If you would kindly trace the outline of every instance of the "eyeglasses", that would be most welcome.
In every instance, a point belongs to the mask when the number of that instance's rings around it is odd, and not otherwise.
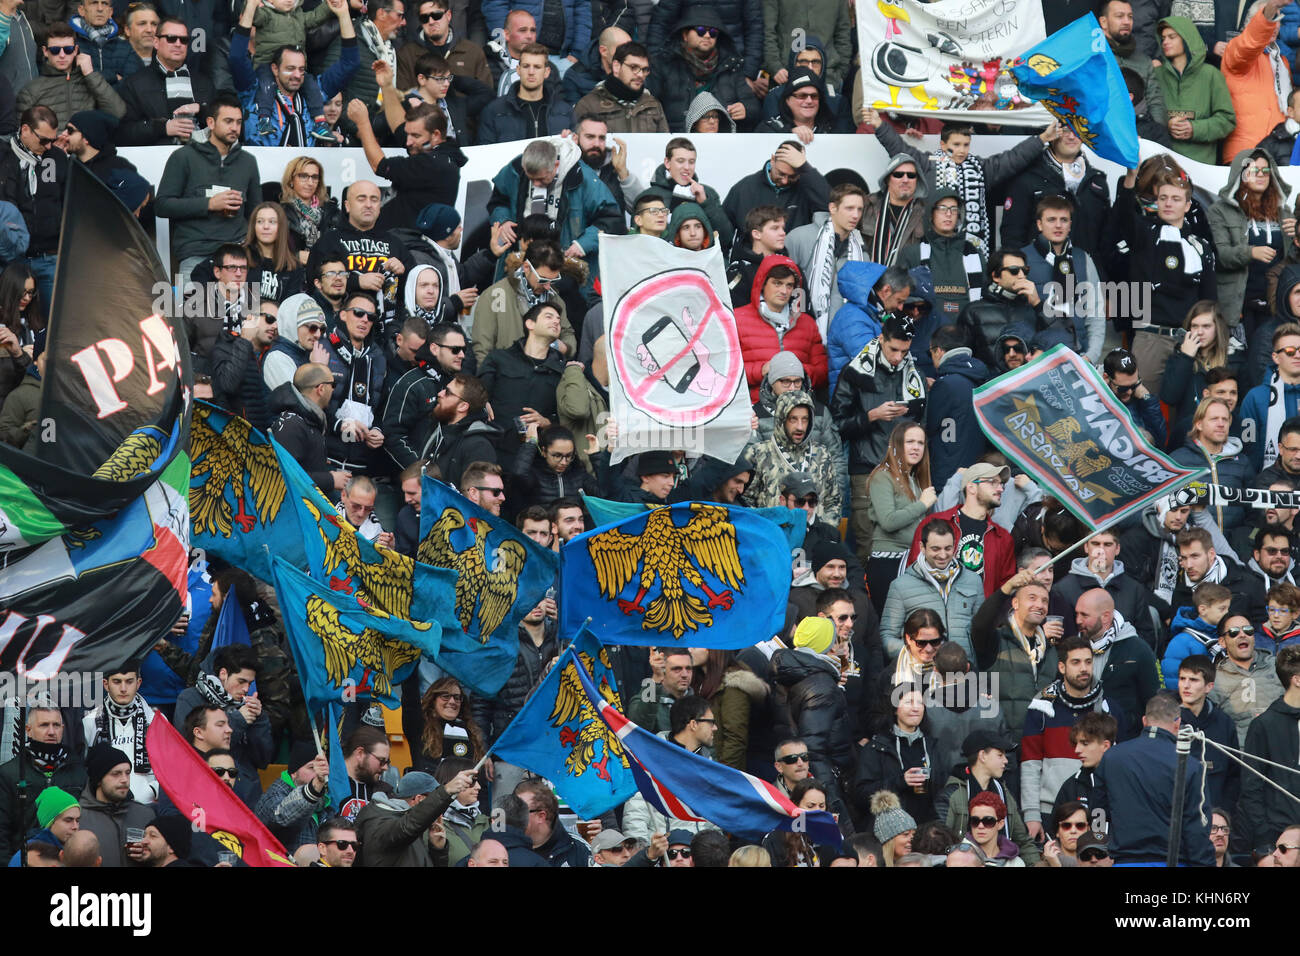
[[[703,717],[695,719],[695,722],[704,723],[709,723],[717,726],[717,720],[713,718],[704,718]]]
[[[806,763],[809,762],[809,753],[806,751],[801,753],[787,755],[777,758],[778,762],[790,766],[800,762]]]
[[[1231,828],[1227,825],[1211,825],[1209,829],[1211,834],[1219,833],[1224,834],[1228,834]]]
[[[449,10],[442,10],[420,15],[419,18],[422,23],[436,22],[442,19],[448,15]]]
[[[1231,637],[1244,636],[1250,636],[1254,634],[1254,628],[1249,624],[1244,626],[1239,626],[1229,627],[1226,631],[1227,636]]]
[[[317,173],[301,172],[295,173],[295,178],[310,181],[314,181],[318,182],[321,179],[321,175]]]
[[[165,35],[158,35],[157,39],[163,42],[170,43],[188,43],[190,38],[188,34],[181,35],[175,34],[169,34]]]
[[[78,49],[74,43],[73,45],[48,45],[46,48],[48,52],[54,55],[71,55]]]
[[[685,859],[692,859],[692,849],[688,847],[676,848],[669,848],[666,852],[668,859],[673,860],[680,858]]]
[[[844,613],[846,614],[836,615],[833,619],[838,622],[843,623],[849,621],[856,621],[859,616],[855,613]]]
[[[1059,824],[1058,829],[1062,829],[1066,830],[1082,832],[1088,828],[1089,824],[1086,822],[1078,822],[1064,821]]]
[[[324,845],[332,845],[341,851],[351,848],[354,851],[358,851],[361,846],[360,841],[352,840],[334,839],[336,840],[326,841]]]
[[[719,31],[716,27],[696,26],[693,29],[696,34],[701,37],[717,38]]]
[[[809,91],[807,92],[801,92],[793,94],[791,98],[798,100],[819,100],[820,98],[819,94],[814,91]]]
[[[391,765],[391,761],[390,757],[380,757],[372,753],[367,752],[367,755],[375,759],[379,763],[381,767]]]
[[[350,307],[344,310],[350,313],[357,318],[364,319],[371,322],[375,320],[377,313],[363,308]]]
[[[1267,613],[1279,615],[1284,614],[1296,614],[1296,609],[1288,607],[1268,606],[1266,608]]]
[[[1294,346],[1278,347],[1273,351],[1273,355],[1282,354],[1288,357],[1295,357],[1300,351],[1300,347]]]
[[[890,174],[892,179],[918,179],[918,173],[899,170],[896,170]]]
[[[1100,849],[1090,849],[1077,854],[1080,860],[1086,862],[1094,862],[1100,860],[1109,858],[1108,852]]]
[[[455,392],[448,386],[443,388],[439,394],[445,394],[454,398],[459,402],[464,400],[464,395]]]
[[[1004,266],[1001,271],[1007,273],[1014,275],[1024,275],[1027,271],[1026,267],[1022,265],[1023,266]]]
[[[551,452],[547,451],[547,458],[554,461],[569,462],[573,461],[575,457],[575,453],[565,453]]]
[[[997,486],[1005,486],[1005,482],[999,478],[983,478],[981,479],[977,479],[971,482],[973,484],[987,484]]]
[[[984,828],[996,828],[1000,822],[996,816],[989,816],[987,817],[970,817],[970,823],[972,829],[983,827]]]
[[[460,355],[466,351],[466,345],[444,345],[435,343],[438,348],[447,350],[454,355]]]
[[[504,487],[476,486],[472,486],[477,490],[484,493],[488,493],[496,497],[504,497]]]
[[[214,773],[220,776],[227,776],[232,779],[238,778],[238,769],[233,767],[211,767]]]
[[[322,277],[336,278],[345,276],[348,274],[346,270],[327,270],[322,273]]]
[[[646,213],[657,216],[662,215],[667,215],[669,211],[666,206],[648,206],[650,207],[645,207],[637,214]]]
[[[460,693],[441,692],[436,695],[437,700],[446,700],[453,701],[460,704],[464,699],[464,695]]]
[[[944,643],[944,638],[938,638],[926,640],[921,640],[916,638],[912,638],[913,642],[919,647],[938,647]]]
[[[645,66],[636,66],[625,63],[624,62],[623,67],[634,75],[647,76],[651,73],[651,68],[648,64]]]
[[[450,83],[452,79],[452,74],[448,73],[444,74],[428,75],[428,79],[433,82],[440,83]]]
[[[959,209],[958,205],[947,204],[942,205],[936,205],[932,211],[939,213],[952,214],[958,213]]]

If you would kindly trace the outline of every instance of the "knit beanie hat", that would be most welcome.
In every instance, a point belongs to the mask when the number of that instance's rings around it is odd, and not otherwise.
[[[307,293],[298,293],[287,298],[280,304],[278,316],[278,326],[284,333],[283,338],[296,339],[298,329],[306,325],[314,323],[324,326],[326,322],[322,307]]]
[[[120,750],[106,743],[98,743],[91,747],[87,753],[86,762],[87,779],[89,788],[92,794],[105,774],[120,764],[131,764],[130,758]]]
[[[112,143],[114,132],[118,125],[117,119],[109,113],[98,110],[85,110],[73,114],[67,121],[74,129],[80,131],[89,145],[98,150],[102,150]]]
[[[437,203],[431,203],[423,208],[419,214],[416,225],[420,232],[435,242],[446,238],[452,234],[461,222],[461,217],[453,207],[445,204]]]
[[[182,815],[176,814],[155,816],[148,824],[159,831],[177,857],[183,860],[189,857],[192,847],[192,834],[191,821]]]
[[[291,749],[286,767],[290,774],[295,773],[305,765],[315,760],[318,754],[317,746],[310,740],[301,740],[296,742]]]
[[[797,626],[794,637],[794,646],[798,648],[806,648],[818,654],[823,654],[832,646],[834,635],[834,627],[829,618],[815,616],[803,618]]]
[[[843,544],[831,541],[825,541],[812,548],[809,558],[814,574],[832,560],[838,559],[844,561],[847,567],[851,560],[850,552]]]
[[[993,791],[983,791],[970,800],[969,810],[972,814],[978,807],[987,807],[992,810],[999,821],[1005,820],[1007,813],[1006,803]]]
[[[805,371],[801,361],[792,351],[780,351],[774,355],[770,361],[767,380],[770,385],[774,385],[779,379],[797,376],[801,378],[805,377]]]
[[[875,818],[873,833],[877,840],[883,845],[908,830],[915,830],[917,825],[912,816],[902,808],[898,796],[890,790],[880,790],[871,797],[870,810]]]
[[[79,805],[77,799],[58,787],[47,787],[37,797],[35,801],[37,820],[38,825],[43,828],[47,827],[64,812],[71,807]]]

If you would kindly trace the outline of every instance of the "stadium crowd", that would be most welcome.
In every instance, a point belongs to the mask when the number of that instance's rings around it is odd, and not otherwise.
[[[1300,866],[1300,537],[1296,508],[1155,505],[1125,524],[1096,534],[988,443],[975,420],[972,390],[1060,344],[1086,358],[1155,446],[1228,489],[1300,490],[1300,214],[1277,170],[1297,157],[1300,3],[1161,0],[1106,0],[1094,12],[1123,72],[1143,136],[1167,148],[1118,179],[1093,164],[1074,131],[1054,124],[999,155],[976,156],[970,143],[997,127],[886,114],[864,101],[852,5],[835,0],[658,1],[346,0],[216,3],[0,0],[0,442],[33,443],[68,161],[78,158],[150,227],[167,219],[178,286],[208,291],[183,310],[196,393],[276,437],[365,538],[412,556],[419,538],[420,476],[432,475],[554,550],[591,526],[582,494],[651,505],[689,500],[802,509],[808,531],[793,566],[786,631],[743,651],[610,647],[628,717],[690,751],[774,782],[800,808],[834,812],[845,841],[839,849],[776,831],[757,844],[661,813],[639,794],[598,820],[576,820],[547,782],[492,756],[492,746],[566,643],[549,596],[519,624],[519,661],[502,692],[484,700],[426,663],[402,688],[402,718],[355,706],[343,748],[353,799],[331,806],[328,761],[317,751],[270,585],[218,564],[190,571],[190,610],[145,658],[104,676],[105,702],[93,710],[11,709],[0,741],[0,854],[13,865],[243,865],[185,819],[158,786],[143,740],[161,711],[303,866],[1102,866],[1164,863],[1178,728],[1197,728],[1179,859],[1195,866]],[[753,438],[736,462],[658,449],[614,467],[598,244],[600,233],[652,235],[687,250],[722,248],[753,409]],[[469,238],[455,205],[469,145],[518,142],[519,154],[491,177],[490,227]],[[703,181],[712,136],[760,131],[790,137],[724,194]],[[818,135],[871,134],[890,156],[879,177],[813,167],[808,147]],[[317,150],[358,146],[375,175],[331,196]],[[1119,310],[1059,292],[1101,283],[1150,284],[1149,308]],[[668,133],[661,164],[642,182],[619,133]],[[253,645],[210,651],[218,609],[232,600],[245,615]],[[150,183],[116,149],[130,145],[170,150],[160,182]],[[1198,198],[1182,159],[1230,167],[1219,195]],[[281,181],[264,185],[247,145],[288,147]],[[1049,33],[1081,13],[1079,4],[1043,3]]]

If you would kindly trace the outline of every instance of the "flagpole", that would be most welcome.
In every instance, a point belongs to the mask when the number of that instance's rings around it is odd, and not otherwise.
[[[309,707],[307,714],[311,726],[312,732],[313,742],[316,748],[317,757],[324,756],[324,752],[321,742],[321,732],[319,728],[315,717]]]

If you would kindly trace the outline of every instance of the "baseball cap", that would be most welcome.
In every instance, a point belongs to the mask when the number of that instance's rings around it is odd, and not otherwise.
[[[613,829],[602,829],[597,835],[592,842],[592,849],[595,851],[606,851],[614,849],[618,847],[624,842],[626,838],[620,831]]]
[[[431,793],[438,788],[438,784],[434,777],[427,773],[419,771],[412,771],[403,776],[392,796],[402,799],[408,799],[415,796]]]
[[[781,493],[792,495],[798,498],[803,498],[810,494],[815,494],[819,493],[818,487],[813,477],[805,472],[787,472],[782,480]]]
[[[995,478],[999,478],[1005,483],[1010,481],[1010,469],[1006,466],[998,467],[984,462],[980,462],[968,467],[963,474],[962,481],[962,489],[974,481]]]
[[[969,759],[973,759],[980,751],[988,749],[997,749],[1008,753],[1016,748],[1016,744],[995,731],[987,729],[977,729],[968,734],[962,744],[962,754]]]

